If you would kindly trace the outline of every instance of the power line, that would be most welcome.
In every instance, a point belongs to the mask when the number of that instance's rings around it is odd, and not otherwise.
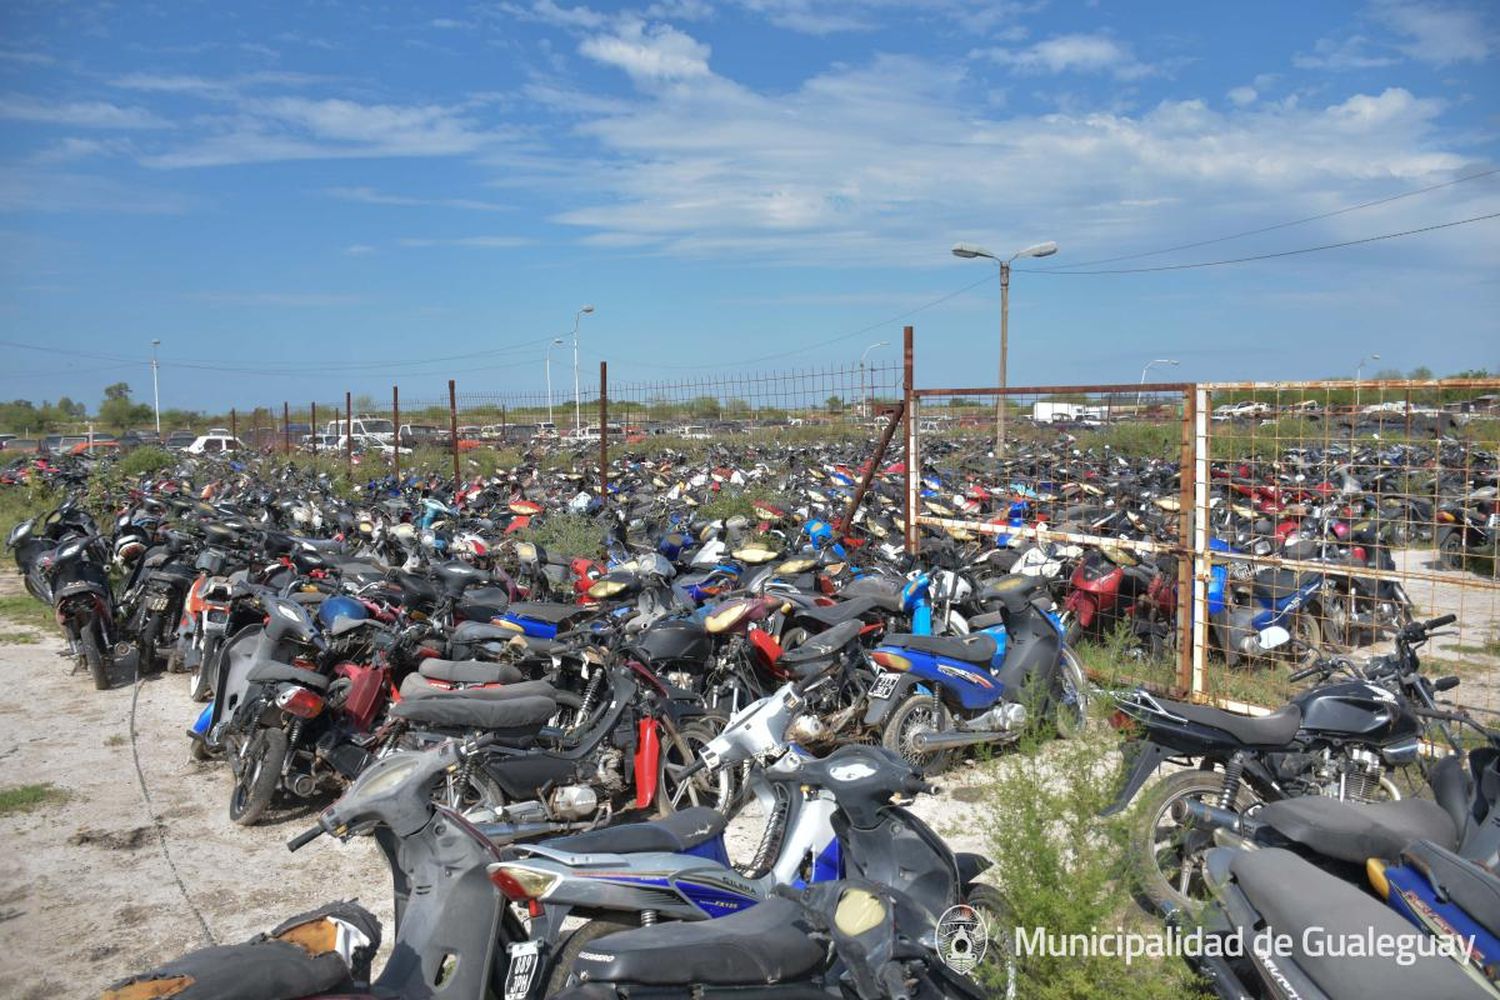
[[[1066,265],[1068,269],[1091,267],[1102,264],[1138,259],[1206,246],[1322,220],[1428,193],[1470,181],[1481,179],[1500,173],[1500,167],[1492,169],[1379,199],[1338,209],[1324,213],[1219,237],[1161,249],[1106,258]],[[1037,273],[1065,273],[1063,268],[1048,267],[1044,268],[1024,269]]]
[[[1090,275],[1127,274],[1183,270],[1237,264],[1292,256],[1371,243],[1429,232],[1499,218],[1500,212],[1460,220],[1353,240],[1243,257],[1191,263],[1146,267],[1114,269],[1025,271],[1027,273],[1054,275]]]

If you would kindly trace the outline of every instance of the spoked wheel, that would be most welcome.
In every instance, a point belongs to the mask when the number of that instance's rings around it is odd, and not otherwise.
[[[721,768],[714,772],[702,771],[684,780],[682,773],[699,759],[700,752],[722,730],[723,720],[711,716],[684,725],[678,731],[679,739],[663,741],[657,793],[658,808],[664,814],[696,806],[704,806],[723,811],[728,809],[735,796],[735,772],[729,768]]]
[[[1463,539],[1459,531],[1449,531],[1440,541],[1438,546],[1440,559],[1443,566],[1450,570],[1460,571],[1464,569],[1464,550]]]
[[[981,918],[986,938],[984,952],[970,974],[984,987],[987,996],[1014,1000],[1018,995],[1018,972],[1014,949],[1015,936],[1010,908],[1002,893],[991,885],[976,883],[971,886],[965,901]]]
[[[217,685],[216,668],[217,660],[209,649],[205,648],[200,650],[196,663],[189,675],[189,691],[191,699],[195,702],[204,702],[209,700]]]
[[[506,801],[506,796],[498,784],[477,765],[466,776],[462,771],[450,773],[436,787],[433,797],[434,801],[470,818],[486,821],[498,816]]]
[[[1186,824],[1178,815],[1183,803],[1195,801],[1217,806],[1223,791],[1224,775],[1218,771],[1188,770],[1173,774],[1157,783],[1144,800],[1131,838],[1135,864],[1142,892],[1160,914],[1174,907],[1196,912],[1209,897],[1202,866],[1204,853],[1214,845],[1212,833]],[[1242,785],[1231,808],[1243,812],[1258,801],[1252,791]]]
[[[916,738],[918,734],[944,732],[950,727],[949,713],[940,700],[925,694],[913,694],[896,707],[889,717],[882,732],[882,745],[893,751],[928,776],[939,774],[948,767],[950,752],[945,750],[927,750],[920,747]]]
[[[287,733],[282,729],[261,728],[252,736],[239,761],[229,807],[230,820],[239,825],[250,826],[257,822],[268,806],[280,781],[282,768],[288,751]]]
[[[1064,647],[1058,669],[1057,686],[1053,706],[1054,725],[1060,738],[1067,739],[1076,738],[1085,732],[1089,723],[1091,687],[1080,660],[1071,648]]]
[[[1304,669],[1315,664],[1322,654],[1323,637],[1321,625],[1315,617],[1308,613],[1302,613],[1295,616],[1291,631],[1292,654],[1295,658],[1297,669]]]

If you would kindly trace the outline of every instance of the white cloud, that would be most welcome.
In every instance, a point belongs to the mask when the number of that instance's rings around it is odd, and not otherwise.
[[[1258,97],[1258,92],[1251,86],[1239,86],[1228,91],[1227,96],[1232,103],[1239,107],[1246,107],[1254,103]]]
[[[0,119],[73,127],[127,130],[170,128],[170,123],[142,108],[121,106],[103,101],[52,102],[21,94],[0,95]]]
[[[1041,41],[1023,49],[991,48],[977,53],[1000,65],[1007,66],[1018,72],[1059,74],[1067,72],[1094,73],[1108,72],[1120,79],[1131,80],[1155,74],[1158,69],[1137,60],[1128,46],[1104,33],[1063,35]]]
[[[54,168],[8,167],[0,166],[0,212],[61,213],[72,212],[165,215],[186,213],[198,205],[196,200],[173,192],[165,192],[125,184],[110,178],[60,171]]]
[[[1458,62],[1482,62],[1488,58],[1495,44],[1495,34],[1478,10],[1448,4],[1422,3],[1411,0],[1376,0],[1371,12],[1376,19],[1405,40],[1397,45],[1398,49],[1411,57],[1440,66]]]
[[[325,189],[324,193],[336,199],[367,204],[415,207],[442,207],[473,211],[510,211],[512,206],[473,199],[455,198],[434,198],[389,194],[367,186],[337,187]]]
[[[374,246],[366,244],[353,244],[346,247],[343,252],[347,255],[352,256],[361,256],[373,254],[377,251]]]
[[[524,237],[505,235],[480,235],[475,236],[452,238],[405,238],[398,240],[399,245],[414,248],[447,247],[491,249],[513,248],[528,245],[533,241]]]
[[[498,9],[504,13],[522,20],[544,23],[559,27],[592,30],[604,27],[610,19],[605,15],[582,5],[567,7],[550,0],[536,0],[528,5],[507,2],[500,4]]]
[[[590,36],[579,45],[580,54],[601,63],[621,69],[638,82],[658,82],[673,81],[708,75],[709,47],[669,25],[657,24],[648,27],[638,20],[622,25],[614,34]]]
[[[1313,54],[1297,53],[1292,60],[1296,67],[1305,69],[1354,70],[1385,67],[1396,64],[1399,60],[1389,55],[1378,54],[1372,50],[1372,41],[1361,35],[1354,35],[1342,40],[1324,38],[1316,41]]]

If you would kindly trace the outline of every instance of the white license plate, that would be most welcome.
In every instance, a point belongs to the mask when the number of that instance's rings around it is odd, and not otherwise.
[[[508,947],[510,959],[504,991],[504,1000],[525,1000],[529,993],[539,965],[539,942],[527,941],[513,944]]]
[[[147,605],[148,610],[157,611],[162,611],[167,609],[169,602],[169,598],[165,595],[154,595],[148,598]]]
[[[1500,512],[1490,514],[1488,521],[1488,526],[1491,528],[1495,528],[1500,527]]]
[[[899,672],[886,671],[880,674],[876,679],[870,690],[869,695],[871,699],[886,699],[890,698],[902,676]]]

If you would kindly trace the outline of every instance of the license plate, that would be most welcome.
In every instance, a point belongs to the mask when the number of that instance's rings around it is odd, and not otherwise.
[[[509,946],[510,961],[504,991],[504,1000],[524,1000],[528,996],[539,965],[539,942],[526,941],[513,944]]]
[[[169,598],[165,595],[151,595],[147,601],[147,606],[148,610],[157,611],[163,611],[167,609],[169,602]]]
[[[872,699],[888,699],[893,694],[902,674],[898,672],[887,671],[880,674],[876,679],[870,690],[869,695]]]
[[[1488,527],[1493,528],[1500,527],[1500,512],[1490,514],[1488,521]]]

